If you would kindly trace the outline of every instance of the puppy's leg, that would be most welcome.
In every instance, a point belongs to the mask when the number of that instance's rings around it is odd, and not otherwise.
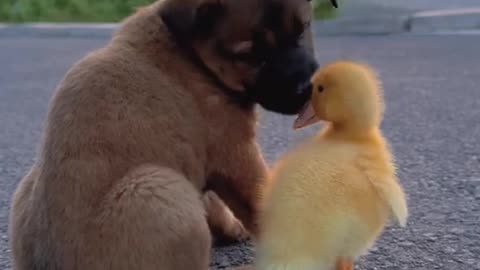
[[[28,226],[29,220],[29,213],[31,213],[30,200],[32,190],[34,186],[34,181],[38,176],[38,172],[34,167],[20,182],[13,196],[10,214],[9,217],[9,236],[12,253],[13,269],[21,270],[34,269],[38,266],[33,254],[33,246],[36,239],[31,235],[35,235],[33,229]]]
[[[102,205],[100,215],[95,219],[91,230],[83,242],[79,263],[81,266],[73,269],[108,270],[129,270],[133,269],[152,270],[164,269],[175,270],[207,270],[209,266],[211,243],[211,238],[200,194],[184,176],[170,169],[153,166],[145,166],[136,169],[130,173],[111,191]]]
[[[218,196],[215,192],[211,191],[206,191],[203,196],[203,199],[207,213],[207,218],[210,228],[215,239],[217,243],[227,243],[235,241],[243,241],[249,239],[249,234],[240,221],[236,218],[232,212],[228,207]]]
[[[267,175],[268,171],[267,166],[256,143],[252,143],[242,146],[236,146],[238,150],[230,153],[231,156],[225,159],[233,162],[221,164],[222,169],[209,177],[208,187],[217,193],[233,212],[236,217],[242,222],[247,230],[255,237],[258,233],[257,219],[260,209],[261,192],[266,187]]]

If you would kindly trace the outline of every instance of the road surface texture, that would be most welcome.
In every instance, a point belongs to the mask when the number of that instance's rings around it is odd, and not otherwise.
[[[317,39],[318,57],[320,65],[339,59],[359,60],[370,64],[379,69],[384,82],[387,109],[383,127],[396,155],[399,167],[399,176],[408,194],[411,214],[407,229],[390,226],[367,257],[362,258],[355,269],[422,269],[469,270],[480,269],[480,56],[479,52],[480,36],[468,35],[416,36],[398,35],[394,36],[365,36],[321,37]],[[7,220],[11,196],[18,182],[32,163],[39,140],[48,102],[56,85],[70,66],[90,50],[105,45],[105,39],[46,38],[0,38],[0,269],[10,269],[11,265],[7,234]],[[261,111],[259,131],[259,140],[270,163],[289,149],[318,130],[319,126],[296,132],[291,131],[292,118]],[[251,262],[253,249],[252,245],[244,244],[235,246],[217,248],[213,256],[212,269],[224,269],[228,266]]]
[[[444,9],[452,9],[474,7],[480,7],[480,0],[401,0],[403,1],[395,0],[337,0],[339,4],[340,9],[338,10],[341,17],[363,17],[387,15],[391,16],[408,14],[413,12],[429,10]]]

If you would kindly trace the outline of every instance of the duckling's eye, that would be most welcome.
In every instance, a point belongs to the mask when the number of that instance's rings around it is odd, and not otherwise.
[[[318,86],[317,87],[317,91],[321,93],[322,92],[324,91],[324,87],[320,85]]]

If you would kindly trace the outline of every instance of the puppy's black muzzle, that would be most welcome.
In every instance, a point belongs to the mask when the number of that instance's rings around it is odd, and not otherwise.
[[[289,115],[297,114],[310,98],[311,94],[310,79],[318,66],[312,55],[303,48],[295,48],[272,55],[260,72],[255,85],[250,93],[254,98],[255,101],[267,110],[278,113]]]

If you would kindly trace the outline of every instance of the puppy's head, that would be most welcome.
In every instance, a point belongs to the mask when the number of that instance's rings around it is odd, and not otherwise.
[[[311,10],[310,1],[304,0],[164,0],[160,9],[160,14],[164,22],[177,41],[195,57],[195,61],[200,63],[205,71],[226,89],[238,96],[259,104],[268,110],[286,114],[297,114],[309,98],[310,90],[307,86],[310,78],[316,67],[310,30]]]

